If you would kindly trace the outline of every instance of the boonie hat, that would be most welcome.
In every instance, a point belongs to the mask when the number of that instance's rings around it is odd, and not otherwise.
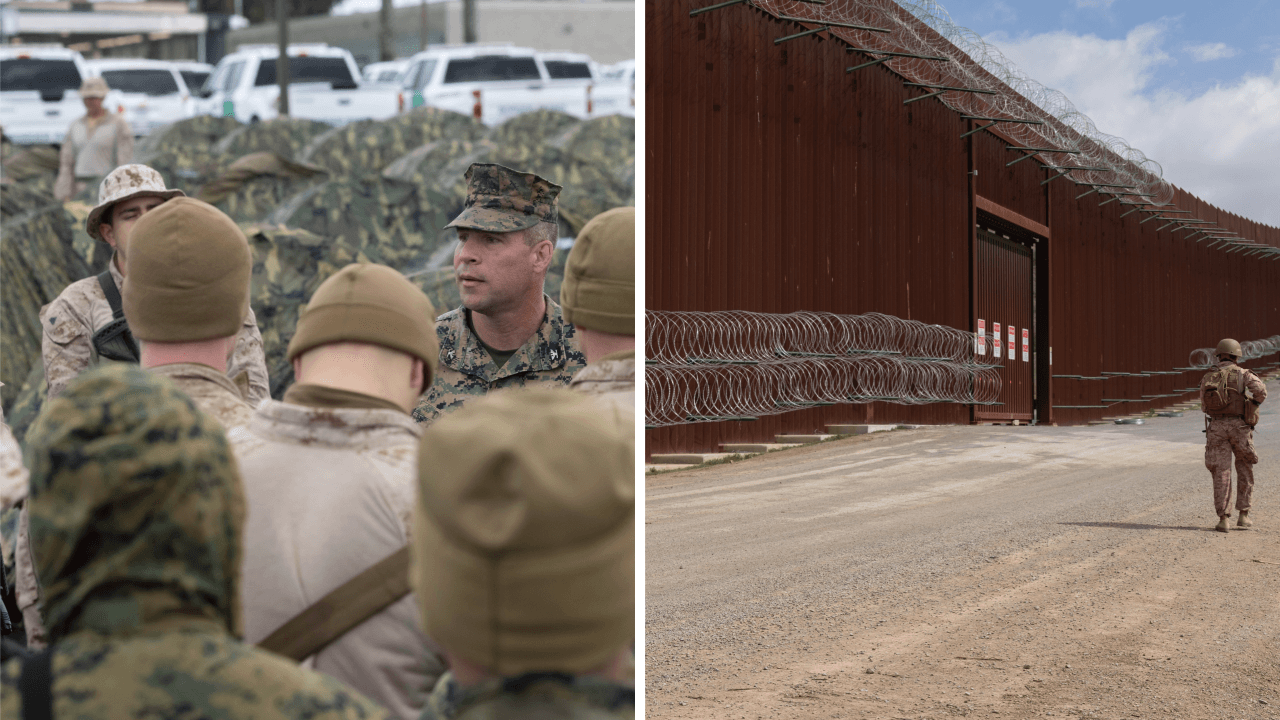
[[[104,98],[108,93],[110,89],[108,85],[104,79],[100,77],[89,77],[84,80],[79,90],[79,96],[82,98]]]
[[[473,163],[466,172],[467,193],[463,212],[445,227],[473,229],[501,233],[523,230],[534,226],[539,222],[558,223],[557,200],[561,187],[535,174],[522,172],[497,164]]]
[[[142,195],[150,195],[168,199],[185,195],[184,191],[166,189],[163,178],[156,170],[141,164],[129,164],[118,167],[106,176],[101,182],[98,195],[99,204],[93,208],[86,219],[85,229],[90,236],[101,241],[106,242],[99,232],[103,215],[117,203]]]

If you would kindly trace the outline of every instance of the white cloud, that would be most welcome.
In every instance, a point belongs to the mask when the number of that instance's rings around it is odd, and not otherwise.
[[[1075,4],[1077,8],[1098,8],[1109,9],[1115,0],[1076,0]]]
[[[1280,57],[1269,75],[1248,75],[1195,95],[1149,87],[1155,66],[1172,61],[1161,47],[1167,28],[1160,22],[1137,26],[1124,39],[1110,40],[1059,32],[1010,39],[1007,35],[994,34],[988,38],[1028,76],[1049,87],[1062,91],[1104,133],[1119,136],[1162,165],[1166,180],[1223,209],[1274,226],[1280,226],[1280,204],[1275,201],[1274,168],[1280,165]]]
[[[1203,62],[1232,57],[1239,53],[1238,51],[1220,42],[1193,46],[1189,46],[1185,49],[1198,61]]]

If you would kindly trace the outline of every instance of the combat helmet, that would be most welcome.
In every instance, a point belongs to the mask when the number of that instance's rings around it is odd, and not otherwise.
[[[1243,355],[1242,348],[1239,342],[1233,339],[1228,338],[1220,341],[1215,350],[1215,355],[1231,355],[1238,359]]]

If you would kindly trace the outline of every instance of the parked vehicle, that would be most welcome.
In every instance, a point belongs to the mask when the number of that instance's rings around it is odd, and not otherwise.
[[[80,53],[55,45],[29,45],[25,46],[0,46],[0,126],[7,137],[15,144],[60,144],[72,122],[86,113],[78,92],[84,78],[89,75]],[[114,107],[120,100],[119,94],[114,92],[103,100],[106,107]]]
[[[487,125],[495,125],[524,112],[539,109],[554,109],[581,117],[587,117],[587,96],[581,84],[553,83],[545,66],[533,50],[509,45],[436,46],[412,56],[401,85],[398,108],[402,113],[425,104],[471,115]]]
[[[608,114],[615,112],[632,117],[635,117],[635,59],[630,59],[608,66],[597,67],[597,74],[600,83],[596,95],[596,110],[598,114]],[[619,98],[625,101],[618,102]]]
[[[213,72],[214,66],[207,63],[192,61],[169,61],[177,69],[188,89],[193,96],[200,92]]]
[[[364,119],[385,119],[396,114],[396,94],[393,90],[359,87],[357,66],[350,52],[345,49],[319,43],[289,45],[288,50],[290,75],[289,108],[291,117],[310,119],[337,125]],[[243,45],[221,60],[200,94],[198,112],[231,117],[246,123],[272,119],[279,115],[279,89],[276,72],[278,53],[277,45]]]
[[[102,77],[110,88],[121,93],[120,103],[113,110],[123,115],[136,136],[146,135],[156,128],[193,116],[194,112],[190,91],[178,70],[169,62],[137,58],[90,59],[84,63],[90,75]]]
[[[366,86],[381,86],[399,88],[404,70],[411,64],[408,59],[399,60],[370,63],[363,70],[363,79]]]

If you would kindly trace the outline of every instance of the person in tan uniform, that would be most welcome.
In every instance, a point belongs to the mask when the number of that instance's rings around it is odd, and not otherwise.
[[[133,132],[122,116],[109,112],[102,104],[110,89],[103,78],[92,77],[84,80],[79,92],[86,108],[86,114],[72,123],[60,148],[59,170],[54,189],[55,198],[65,202],[83,191],[89,182],[105,176],[117,167],[132,162],[134,145]]]
[[[418,457],[418,492],[413,537],[413,580],[427,634],[442,645],[451,665],[422,716],[422,720],[548,718],[634,718],[633,658],[629,646],[634,636],[635,504],[633,425],[631,418],[611,417],[587,396],[545,386],[493,393],[442,419],[424,433]]]
[[[1238,528],[1248,528],[1253,524],[1249,516],[1254,478],[1252,466],[1260,462],[1251,440],[1258,407],[1265,401],[1267,394],[1266,386],[1256,374],[1236,365],[1243,352],[1240,344],[1232,339],[1223,339],[1216,348],[1218,367],[1201,378],[1200,393],[1202,408],[1206,415],[1206,440],[1205,463],[1213,478],[1214,504],[1219,520],[1215,530],[1228,533],[1229,505],[1231,494],[1231,463],[1234,454],[1237,481],[1236,508],[1239,512]]]
[[[280,401],[267,400],[258,407],[249,425],[229,433],[244,478],[248,508],[242,583],[246,641],[300,661],[311,657],[311,667],[362,692],[406,720],[416,719],[445,666],[438,650],[421,631],[407,578],[416,449],[421,428],[409,415],[421,392],[432,382],[439,352],[431,302],[421,290],[395,270],[382,265],[362,263],[347,266],[321,284],[302,313],[287,351],[297,379]],[[364,609],[350,597],[372,593],[386,599]],[[345,599],[328,600],[332,592]]]
[[[573,325],[563,320],[560,306],[542,291],[545,277],[551,263],[558,234],[557,196],[562,188],[532,173],[523,173],[501,165],[474,163],[466,170],[467,194],[464,211],[447,226],[458,230],[458,242],[452,262],[463,306],[436,318],[441,353],[438,375],[413,412],[414,419],[426,425],[493,390],[545,383],[565,386],[586,363]]]
[[[57,397],[68,382],[102,360],[138,362],[138,349],[125,320],[120,299],[132,231],[139,219],[172,198],[185,196],[182,191],[167,189],[160,174],[150,167],[133,164],[118,168],[103,179],[99,192],[99,204],[87,216],[85,229],[90,236],[110,245],[114,251],[108,269],[98,275],[73,282],[52,302],[41,309],[42,353],[49,398]],[[247,400],[253,406],[269,395],[269,383],[261,335],[252,308],[246,310],[229,363],[228,375],[234,379],[244,375],[240,383],[248,386]]]
[[[625,207],[612,209],[597,216],[587,223],[579,234],[569,255],[561,288],[561,307],[565,320],[573,324],[581,338],[588,365],[577,373],[570,382],[570,389],[599,396],[625,413],[634,413],[635,403],[634,272],[635,235],[635,208]]]
[[[141,367],[167,377],[227,430],[248,423],[252,413],[245,391],[227,376],[227,360],[247,313],[252,259],[246,238],[235,222],[215,207],[190,197],[172,199],[141,218],[133,229],[122,293],[124,315],[133,334],[140,342]]]

